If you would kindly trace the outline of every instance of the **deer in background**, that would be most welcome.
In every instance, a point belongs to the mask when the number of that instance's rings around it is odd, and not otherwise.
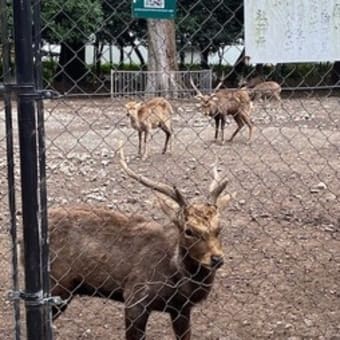
[[[277,82],[273,81],[265,81],[261,76],[257,76],[247,81],[246,79],[242,78],[239,83],[239,87],[247,89],[250,95],[253,100],[261,99],[265,99],[269,98],[270,99],[274,98],[281,104],[281,98],[280,94],[282,90],[281,86]]]
[[[203,95],[190,77],[190,82],[197,95],[194,97],[200,101],[199,106],[204,115],[214,118],[215,122],[215,142],[218,139],[219,129],[221,129],[221,142],[224,143],[224,132],[226,121],[226,116],[231,115],[237,124],[237,127],[228,141],[232,142],[235,137],[243,127],[245,125],[247,125],[249,130],[249,136],[248,140],[250,141],[252,137],[253,125],[250,116],[253,106],[247,90],[237,89],[220,89],[224,81],[220,82],[210,95]]]
[[[189,202],[177,187],[158,182],[136,173],[127,166],[122,147],[120,153],[120,164],[127,175],[144,186],[162,194],[157,196],[160,208],[169,219],[169,223],[161,224],[141,216],[127,215],[101,207],[87,206],[76,206],[49,210],[51,268],[50,273],[52,282],[51,294],[63,298],[64,304],[58,308],[54,307],[53,312],[55,318],[65,309],[75,295],[90,295],[125,302],[126,340],[144,340],[147,321],[152,310],[169,313],[177,340],[191,340],[191,310],[198,303],[207,298],[212,288],[216,272],[223,264],[223,252],[220,237],[221,230],[220,214],[231,199],[230,194],[222,195],[229,180],[218,178],[216,166],[208,198],[200,202]]]
[[[170,139],[172,134],[172,129],[171,125],[172,117],[174,111],[170,103],[164,98],[160,97],[156,97],[144,102],[138,102],[132,101],[127,103],[125,107],[127,110],[127,115],[130,119],[131,127],[138,131],[139,144],[138,147],[138,153],[144,161],[148,156],[149,152],[148,137],[152,129],[159,128],[165,132],[166,138],[162,153],[166,153],[169,142],[171,143]],[[142,145],[143,133],[144,135],[144,142],[143,153],[142,150]]]

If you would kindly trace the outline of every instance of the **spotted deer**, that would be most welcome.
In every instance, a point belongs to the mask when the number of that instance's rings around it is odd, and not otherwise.
[[[64,302],[59,308],[53,307],[54,318],[63,312],[75,295],[89,295],[119,301],[125,303],[125,316],[126,340],[144,340],[146,336],[146,325],[150,315],[154,310],[170,314],[173,330],[177,340],[191,340],[191,311],[194,306],[207,298],[212,288],[216,272],[223,264],[224,258],[221,240],[220,214],[232,197],[227,194],[222,195],[228,183],[227,179],[219,179],[215,167],[213,180],[210,186],[209,197],[199,202],[190,202],[177,187],[156,181],[135,172],[127,164],[121,147],[120,152],[120,163],[124,172],[142,185],[156,192],[160,208],[168,218],[168,223],[160,223],[142,216],[128,215],[102,207],[88,206],[74,206],[55,208],[49,212],[51,268],[51,294],[62,298]]]
[[[224,143],[224,132],[226,121],[226,116],[231,115],[237,124],[237,128],[236,129],[228,140],[230,143],[245,125],[247,125],[249,132],[248,142],[252,140],[253,123],[250,117],[253,106],[247,90],[239,89],[220,89],[224,81],[220,82],[211,94],[205,95],[197,88],[192,79],[189,80],[197,95],[194,97],[200,101],[199,106],[204,115],[215,119],[215,141],[217,141],[220,128],[221,130],[221,142]]]
[[[132,128],[138,131],[139,142],[138,149],[138,154],[145,160],[148,156],[149,151],[148,138],[152,129],[159,128],[165,132],[166,138],[162,153],[166,153],[168,145],[170,141],[172,133],[171,120],[172,122],[173,109],[170,103],[164,98],[160,97],[156,97],[144,102],[138,102],[132,101],[127,103],[125,106]],[[142,145],[143,133],[144,135],[144,141],[143,154],[142,151]]]

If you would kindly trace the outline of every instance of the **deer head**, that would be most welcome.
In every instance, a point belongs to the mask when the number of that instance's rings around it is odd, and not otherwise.
[[[217,113],[218,109],[218,104],[217,106],[219,99],[217,93],[220,88],[223,84],[224,79],[224,75],[222,79],[220,82],[215,88],[212,92],[211,94],[207,95],[202,94],[202,93],[197,87],[194,83],[191,77],[190,78],[190,82],[197,94],[195,98],[199,100],[198,107],[202,112],[205,116],[213,116]]]
[[[131,101],[127,103],[126,102],[125,107],[127,111],[127,115],[128,117],[137,119],[138,117],[138,112],[140,108],[141,108],[143,104],[142,102]]]
[[[221,228],[220,223],[220,213],[229,203],[231,196],[222,194],[227,185],[228,181],[226,178],[222,180],[218,178],[216,166],[214,168],[214,178],[210,187],[209,197],[204,201],[199,203],[195,202],[190,203],[183,195],[176,186],[172,186],[152,180],[144,176],[139,175],[129,168],[124,158],[123,148],[120,146],[120,163],[124,171],[132,178],[136,180],[143,185],[163,195],[156,195],[161,209],[176,226],[179,231],[179,245],[181,250],[198,264],[210,270],[215,270],[223,264],[223,252],[220,237]]]

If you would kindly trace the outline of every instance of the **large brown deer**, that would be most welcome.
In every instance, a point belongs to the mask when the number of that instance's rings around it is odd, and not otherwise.
[[[200,101],[200,108],[204,115],[214,118],[215,122],[215,141],[217,140],[220,127],[221,131],[221,142],[224,143],[224,132],[226,121],[226,116],[231,115],[237,124],[237,127],[228,141],[232,142],[235,137],[243,127],[245,125],[247,125],[249,129],[249,136],[248,140],[250,141],[252,137],[253,125],[250,116],[253,106],[247,90],[237,89],[225,89],[219,90],[223,83],[223,81],[220,82],[210,95],[204,95],[197,87],[191,78],[190,80],[191,84],[197,94],[195,97]]]
[[[120,165],[129,176],[143,185],[161,194],[157,196],[161,210],[169,217],[169,223],[161,224],[141,216],[130,216],[101,207],[77,206],[53,209],[49,213],[52,295],[61,297],[65,302],[59,309],[54,308],[54,317],[58,316],[67,306],[75,295],[89,295],[125,302],[126,340],[141,340],[146,338],[145,329],[151,311],[162,311],[170,314],[173,329],[177,340],[191,340],[191,324],[190,317],[192,307],[207,298],[212,288],[216,271],[223,263],[223,252],[220,237],[221,230],[220,221],[220,213],[227,205],[231,196],[222,194],[228,182],[227,178],[220,181],[214,168],[214,178],[210,187],[210,197],[200,202],[189,202],[176,187],[155,181],[136,173],[126,164],[122,148],[120,154]]]
[[[127,115],[130,119],[131,126],[138,131],[139,142],[138,153],[145,160],[148,156],[149,151],[148,138],[152,129],[159,128],[165,132],[166,138],[162,153],[166,153],[168,145],[170,141],[172,133],[171,120],[172,122],[173,109],[170,103],[164,98],[160,97],[156,97],[144,102],[138,102],[132,101],[127,103],[125,106],[127,110]],[[144,135],[144,141],[143,154],[142,151],[142,145],[143,133]]]

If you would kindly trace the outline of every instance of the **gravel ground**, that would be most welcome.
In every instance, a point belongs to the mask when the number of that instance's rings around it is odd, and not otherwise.
[[[174,119],[174,137],[172,154],[160,154],[164,141],[164,133],[154,130],[150,156],[145,162],[137,158],[137,134],[129,126],[123,107],[124,100],[96,99],[71,99],[47,102],[45,108],[46,115],[48,196],[49,206],[78,202],[104,205],[126,212],[140,213],[162,222],[163,216],[154,204],[154,197],[149,190],[125,177],[119,167],[115,151],[119,140],[125,140],[125,150],[130,166],[141,174],[176,185],[189,197],[194,199],[206,195],[211,177],[211,165],[218,155],[220,173],[231,179],[227,190],[238,193],[236,198],[223,215],[223,241],[226,257],[226,264],[219,270],[213,291],[206,302],[197,307],[193,314],[193,339],[211,340],[262,339],[340,339],[340,197],[340,156],[340,111],[338,97],[285,98],[281,107],[273,103],[256,103],[253,118],[256,127],[252,144],[246,144],[247,133],[246,129],[230,144],[220,145],[212,142],[214,131],[212,124],[197,112],[192,102],[186,101],[173,102],[177,113]],[[121,304],[96,298],[76,297],[69,308],[55,323],[56,340],[93,339],[124,339],[123,309]],[[0,289],[0,339],[11,339],[13,323],[12,310],[7,294],[10,287],[10,244],[7,230],[8,220],[4,118],[4,113],[0,118]],[[148,339],[174,339],[168,316],[156,313],[151,316],[147,331]],[[230,136],[236,124],[230,120],[225,134]],[[20,228],[20,201],[18,220]]]

